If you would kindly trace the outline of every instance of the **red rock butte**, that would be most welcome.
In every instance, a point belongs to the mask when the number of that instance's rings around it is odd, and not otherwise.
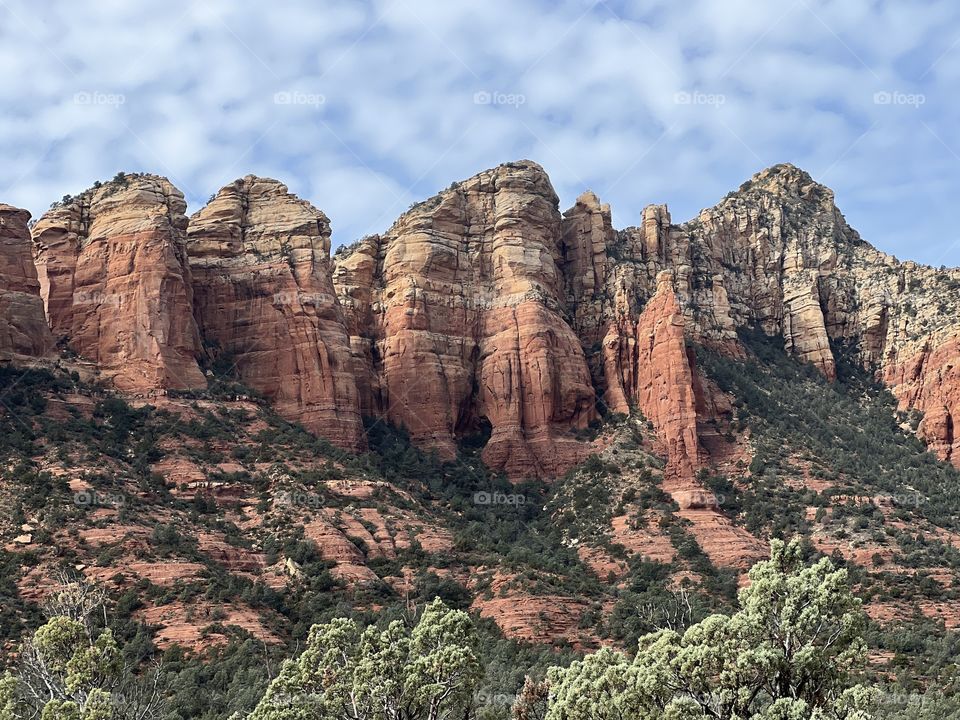
[[[752,326],[783,337],[786,349],[833,380],[838,372],[834,348],[844,344],[894,392],[902,407],[923,412],[919,432],[940,457],[960,465],[954,421],[960,414],[960,269],[938,269],[898,260],[871,247],[845,222],[831,191],[791,164],[766,169],[690,222],[674,224],[665,205],[643,208],[638,227],[612,228],[610,208],[588,191],[564,214],[546,173],[534,162],[520,160],[480,173],[409,209],[384,234],[368,237],[330,256],[330,224],[323,212],[293,195],[278,181],[248,176],[225,187],[188,220],[182,194],[163,177],[126,175],[53,206],[28,232],[28,213],[0,204],[0,352],[7,356],[49,356],[55,341],[96,366],[101,378],[125,393],[149,394],[207,386],[203,366],[230,367],[240,380],[266,397],[281,414],[350,451],[364,448],[362,416],[380,417],[405,427],[416,444],[451,459],[464,437],[488,435],[482,458],[511,477],[555,477],[597,449],[577,434],[606,412],[642,413],[657,430],[675,487],[685,488],[710,452],[698,430],[719,406],[693,362],[692,343],[703,343],[740,357],[738,330]]]
[[[248,176],[221,189],[207,206],[190,218],[187,234],[187,250],[193,279],[194,313],[209,356],[219,357],[232,365],[243,382],[267,397],[283,415],[343,447],[358,451],[364,447],[363,429],[351,361],[349,341],[331,280],[330,261],[330,224],[325,215],[310,204],[288,193],[287,188],[276,180]]]
[[[52,348],[52,338],[45,319],[36,268],[33,261],[28,223],[30,216],[29,212],[0,203],[0,356],[41,356]]]

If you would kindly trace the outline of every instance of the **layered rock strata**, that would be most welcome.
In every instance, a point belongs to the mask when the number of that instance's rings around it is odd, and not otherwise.
[[[0,202],[0,355],[43,356],[53,347],[52,338],[46,323],[37,274],[33,260],[30,233],[28,228],[29,212]]]
[[[836,351],[843,349],[889,385],[904,409],[917,409],[925,415],[919,432],[942,458],[957,460],[954,426],[960,387],[953,359],[960,334],[960,270],[937,269],[895,259],[866,244],[837,209],[832,192],[792,165],[779,165],[760,172],[719,203],[685,224],[674,225],[664,205],[644,208],[641,225],[613,233],[603,221],[598,199],[582,197],[566,215],[564,237],[579,237],[578,248],[567,265],[579,274],[568,286],[582,289],[577,317],[597,317],[611,339],[625,336],[655,291],[657,274],[668,269],[673,273],[673,287],[684,319],[686,336],[734,355],[743,353],[736,340],[739,329],[755,327],[784,339],[785,348],[832,379],[836,376]],[[605,345],[603,353],[592,357],[593,376],[605,384],[600,388],[613,408],[631,402],[620,387],[632,385],[633,366]],[[592,342],[592,334],[582,335],[585,344]],[[605,250],[585,253],[587,247]]]
[[[960,271],[901,262],[870,247],[846,222],[829,190],[792,165],[765,169],[691,222],[675,224],[663,204],[643,208],[639,225],[618,231],[612,227],[610,207],[588,191],[562,216],[550,180],[537,164],[522,160],[481,173],[411,208],[385,234],[366,238],[329,260],[329,224],[322,212],[291,195],[276,181],[249,176],[226,187],[190,221],[188,246],[183,197],[166,179],[148,175],[122,177],[55,206],[33,228],[39,290],[55,339],[98,366],[122,390],[140,392],[204,386],[197,359],[230,367],[288,416],[345,448],[363,447],[361,415],[383,418],[406,428],[416,443],[451,459],[462,440],[482,443],[484,460],[514,477],[558,475],[593,449],[574,436],[605,412],[640,411],[653,423],[666,449],[672,475],[691,478],[707,455],[696,431],[708,409],[689,346],[700,342],[742,356],[739,333],[749,327],[782,337],[786,349],[833,380],[842,350],[891,387],[903,409],[921,411],[920,433],[940,456],[960,464],[955,426],[960,408],[960,381],[955,360],[960,343]],[[1,276],[8,310],[0,327],[0,350],[39,354],[51,341],[38,322],[30,269],[22,254],[26,215],[12,208],[0,210],[8,274]]]
[[[596,418],[593,387],[581,342],[567,321],[561,247],[561,225],[557,197],[542,169],[532,162],[510,163],[477,175],[410,209],[384,235],[368,239],[337,261],[333,281],[347,316],[362,406],[406,427],[415,441],[447,458],[454,455],[458,440],[488,430],[490,435],[482,453],[486,462],[515,476],[557,474],[585,455],[586,448],[569,434]]]
[[[277,180],[248,176],[222,188],[212,201],[189,220],[188,252],[193,280],[194,313],[206,346],[207,355],[273,402],[279,413],[344,448],[358,450],[365,445],[348,338],[331,281],[329,220],[321,211],[293,195]]]
[[[192,285],[185,247],[186,205],[182,194],[167,179],[151,175],[126,175],[56,205],[39,219],[32,232],[41,293],[49,323],[57,339],[82,357],[95,363],[118,389],[135,393],[206,386],[196,360],[201,344],[192,313]]]

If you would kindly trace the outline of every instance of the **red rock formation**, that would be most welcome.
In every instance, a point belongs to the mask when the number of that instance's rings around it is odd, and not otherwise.
[[[947,460],[960,468],[960,338],[955,337],[934,346],[930,343],[925,343],[921,351],[904,361],[894,360],[885,368],[884,379],[898,398],[901,409],[914,408],[924,413],[917,432],[929,443],[930,448],[942,459]]]
[[[189,249],[195,282],[185,259],[183,197],[162,177],[136,176],[92,190],[44,215],[34,230],[40,288],[53,331],[123,389],[137,392],[204,384],[195,361],[201,349],[194,316],[215,354],[235,360],[242,379],[274,401],[280,412],[346,448],[362,447],[361,414],[379,416],[406,427],[417,444],[452,458],[459,438],[489,430],[484,460],[514,477],[557,475],[590,451],[570,433],[594,420],[597,395],[613,411],[639,408],[655,423],[666,444],[673,474],[690,475],[705,454],[696,436],[696,381],[683,336],[737,355],[739,329],[755,326],[783,337],[785,348],[833,380],[837,370],[832,348],[840,342],[859,346],[859,359],[892,386],[903,405],[926,413],[921,432],[941,455],[955,460],[956,383],[953,359],[960,330],[960,272],[902,263],[871,248],[847,225],[829,190],[790,164],[766,169],[691,222],[674,225],[665,205],[644,208],[639,227],[613,230],[609,207],[588,191],[561,217],[550,181],[538,165],[520,161],[486,171],[410,209],[384,235],[367,238],[337,257],[330,280],[328,223],[322,212],[288,194],[278,182],[249,177],[226,188],[192,220]],[[49,340],[28,341],[34,330],[7,329],[1,342],[35,351]],[[662,293],[655,278],[668,270],[673,290]],[[701,394],[700,415],[710,412]]]
[[[380,246],[380,237],[374,236],[362,239],[350,254],[345,253],[342,248],[335,259],[333,281],[343,312],[345,327],[349,340],[353,376],[357,387],[361,412],[364,416],[373,417],[379,415],[382,406],[379,377],[376,372],[374,359],[375,345],[374,338],[365,334],[375,326],[373,304]]]
[[[563,214],[562,232],[563,274],[566,280],[567,304],[571,311],[573,327],[585,348],[589,348],[603,338],[604,292],[610,265],[609,250],[617,238],[612,226],[610,205],[601,204],[595,193],[587,191],[580,196],[573,207]]]
[[[195,360],[201,346],[192,313],[192,291],[184,244],[186,224],[184,195],[163,178],[150,175],[130,175],[121,182],[112,182],[90,190],[46,213],[32,229],[41,291],[52,330],[82,357],[97,363],[103,375],[124,391],[143,392],[166,388],[206,387],[206,382]]]
[[[473,433],[488,422],[493,431],[482,455],[487,463],[514,476],[554,476],[584,456],[586,448],[568,435],[570,429],[584,427],[594,416],[594,393],[580,341],[563,317],[559,211],[555,194],[543,170],[532,162],[506,164],[470,179],[411,209],[382,237],[370,239],[353,252],[338,258],[334,281],[354,335],[351,340],[361,389],[368,395],[360,403],[408,429],[414,441],[448,458],[454,456],[457,437]]]
[[[698,466],[699,452],[694,375],[691,358],[687,353],[684,329],[684,319],[672,287],[672,273],[664,272],[658,276],[656,292],[634,324],[626,317],[610,325],[603,343],[607,388],[606,403],[613,411],[626,413],[634,406],[653,423],[666,447],[668,460],[668,475],[692,479]]]
[[[33,261],[29,230],[27,225],[30,215],[27,211],[0,203],[0,355],[10,354],[32,356],[42,356],[53,347],[52,339],[45,319],[36,270]]]
[[[685,323],[685,332],[695,340],[738,357],[737,329],[753,326],[784,337],[785,349],[818,368],[830,380],[836,376],[833,342],[859,348],[859,360],[893,388],[904,409],[913,407],[928,415],[919,431],[942,457],[957,458],[953,428],[957,394],[953,360],[960,323],[960,270],[935,269],[897,260],[870,247],[846,222],[836,206],[832,192],[792,165],[778,165],[758,173],[739,189],[689,223],[674,226],[662,205],[645,208],[641,225],[616,234],[617,263],[594,261],[594,265],[608,268],[601,297],[614,298],[601,315],[608,322],[603,352],[604,377],[621,379],[604,387],[604,398],[611,407],[621,410],[631,402],[630,393],[622,390],[637,385],[630,330],[656,273],[667,269],[674,273],[674,288]],[[569,212],[570,231],[589,232],[593,239],[607,234],[600,225],[590,229],[582,210]]]
[[[330,224],[324,213],[288,192],[286,187],[275,180],[247,176],[223,188],[207,206],[191,218],[188,233],[188,251],[193,278],[195,315],[203,337],[215,355],[232,364],[243,381],[272,401],[279,413],[344,448],[358,450],[365,445],[348,338],[329,274]]]
[[[621,231],[622,251],[631,261],[616,268],[613,288],[625,287],[634,296],[661,270],[673,271],[675,291],[687,323],[686,331],[701,341],[736,351],[737,329],[754,324],[771,334],[783,334],[787,350],[817,366],[830,379],[836,374],[829,339],[845,332],[846,309],[851,303],[846,291],[837,294],[833,276],[839,252],[858,242],[835,207],[832,193],[795,167],[783,165],[761,172],[715,207],[702,211],[696,220],[674,226],[664,205],[645,208],[641,225]],[[835,298],[832,308],[823,306],[823,299]]]

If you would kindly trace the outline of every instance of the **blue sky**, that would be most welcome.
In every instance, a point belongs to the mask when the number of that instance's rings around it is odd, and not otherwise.
[[[636,223],[645,204],[667,202],[676,221],[690,218],[764,166],[792,161],[835,190],[839,206],[865,239],[900,258],[960,266],[960,232],[954,211],[960,174],[960,4],[953,2],[885,2],[862,0],[689,0],[685,2],[498,0],[379,0],[328,2],[185,0],[0,0],[0,200],[41,213],[51,201],[123,170],[166,174],[185,192],[192,212],[223,185],[248,172],[277,178],[325,211],[332,221],[335,245],[384,229],[410,204],[483,169],[514,159],[532,158],[548,169],[564,210],[587,187],[612,205],[618,228]]]

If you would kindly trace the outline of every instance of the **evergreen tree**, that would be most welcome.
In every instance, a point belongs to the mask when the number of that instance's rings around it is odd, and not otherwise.
[[[827,557],[807,568],[800,540],[786,544],[778,540],[771,543],[771,558],[752,567],[748,586],[739,592],[740,610],[732,615],[714,614],[681,632],[665,629],[642,637],[635,658],[605,648],[566,668],[551,669],[547,720],[703,720],[868,720],[873,694],[851,680],[865,663],[866,647],[862,637],[866,624],[860,602],[850,590],[846,570],[836,569]]]
[[[372,625],[363,630],[351,619],[340,618],[311,629],[306,649],[298,659],[287,661],[249,720],[440,720],[469,717],[473,692],[482,674],[477,652],[475,628],[467,613],[449,609],[437,598],[426,607],[420,620],[412,630],[399,620],[392,622],[383,630]]]

